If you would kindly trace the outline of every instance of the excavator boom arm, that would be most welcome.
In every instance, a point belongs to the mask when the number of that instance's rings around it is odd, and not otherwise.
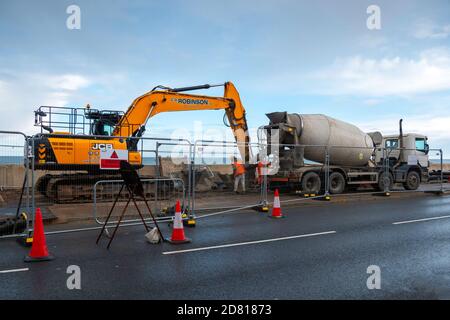
[[[207,89],[214,86],[208,85],[173,89],[161,87],[166,90],[153,90],[135,99],[115,128],[113,135],[118,136],[127,136],[140,137],[143,133],[143,129],[148,120],[159,113],[166,112],[202,110],[225,110],[229,123],[234,135],[240,151],[243,160],[247,163],[251,156],[249,144],[247,121],[245,115],[245,110],[240,99],[239,94],[234,85],[230,82],[223,83],[224,89],[224,97],[214,97],[202,95],[198,95],[183,93],[187,91],[202,89]]]

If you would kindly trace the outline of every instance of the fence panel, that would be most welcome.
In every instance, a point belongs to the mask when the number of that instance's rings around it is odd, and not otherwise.
[[[182,209],[186,208],[186,191],[183,179],[173,178],[156,178],[154,179],[141,179],[144,185],[144,192],[145,198],[153,214],[161,220],[170,220],[174,214],[174,207],[176,202],[179,201]],[[122,180],[100,180],[95,183],[93,190],[93,216],[97,224],[104,224],[104,219],[108,214],[111,204],[115,199],[114,194],[118,194],[124,181]],[[129,206],[127,214],[128,219],[123,220],[122,223],[131,223],[140,221],[138,218],[138,212],[136,208]],[[129,192],[123,191],[119,200],[123,201],[117,205],[117,210],[124,206],[124,202],[129,196]],[[139,199],[137,203],[139,207],[146,208],[143,199]],[[118,222],[110,220],[108,224],[115,224]]]
[[[214,214],[221,214],[247,208],[255,208],[261,206],[261,185],[255,179],[256,164],[252,155],[258,153],[258,143],[251,143],[245,144],[232,141],[197,140],[194,144],[193,149],[193,187],[192,194],[193,200],[192,209],[195,213],[204,217]],[[245,166],[245,173],[236,186],[236,178],[233,174],[233,161],[239,161]],[[244,164],[241,153],[246,148],[250,161]]]
[[[163,179],[164,171],[171,165],[158,152],[158,145],[162,143],[173,143],[175,146],[179,144],[186,147],[187,157],[190,158],[190,142],[185,139],[117,137],[106,136],[78,135],[39,134],[31,138],[32,148],[35,152],[33,177],[32,181],[35,197],[35,207],[40,207],[49,220],[53,220],[58,224],[68,222],[99,223],[102,210],[111,206],[120,188],[122,178],[119,171],[112,168],[99,167],[106,155],[116,152],[119,157],[118,162],[124,155],[130,163],[135,166],[144,186],[145,192],[152,206],[152,210],[160,214],[170,210],[175,204],[176,200],[182,201],[184,207],[189,207],[185,201],[189,199],[189,195],[186,191],[187,182],[181,177],[173,176]],[[127,197],[125,192],[118,202],[126,201]],[[97,218],[92,216],[92,204]],[[120,150],[129,150],[124,152]]]
[[[449,189],[450,172],[443,158],[443,151],[439,149],[430,149],[426,145],[422,151],[419,147],[412,149],[380,146],[376,147],[334,146],[312,146],[296,144],[278,144],[279,138],[275,133],[260,128],[258,132],[258,140],[261,145],[261,149],[267,149],[262,154],[268,154],[268,162],[277,163],[278,171],[267,174],[267,190],[276,188],[285,189],[289,195],[295,192],[304,195],[311,194],[310,188],[305,192],[306,183],[305,178],[310,178],[312,174],[307,173],[314,170],[317,174],[312,180],[319,180],[318,175],[322,186],[320,192],[315,192],[316,198],[323,198],[327,199],[332,195],[361,194],[366,193],[373,194],[381,192],[385,194],[392,192],[432,192],[441,193]],[[294,198],[286,201],[296,201]],[[400,154],[403,159],[398,160]],[[269,136],[271,141],[267,141]]]
[[[384,150],[386,154],[393,154],[401,152],[401,151],[406,153],[404,161],[410,166],[409,171],[404,173],[405,182],[395,183],[392,187],[391,192],[399,193],[404,192],[423,192],[441,194],[449,189],[450,186],[449,181],[450,173],[447,169],[449,165],[444,162],[443,153],[443,149],[434,149],[436,148],[427,149],[427,154],[423,155],[421,151],[417,149],[401,148],[393,148]],[[417,175],[413,172],[413,168],[417,168]],[[387,163],[384,170],[387,171],[389,167]],[[417,189],[415,186],[417,179],[419,179]],[[400,165],[400,172],[402,168]]]
[[[30,172],[27,165],[28,157],[27,138],[25,134],[20,132],[0,131],[0,238],[16,237],[22,234],[26,234],[29,228],[31,230],[34,212],[31,209]]]
[[[122,141],[135,146],[134,152],[139,161],[138,172],[144,182],[152,211],[162,219],[171,219],[171,212],[176,200],[180,200],[185,211],[191,216],[202,217],[264,206],[272,203],[274,190],[278,188],[282,196],[282,202],[295,202],[353,193],[400,192],[443,192],[449,190],[448,180],[450,175],[444,162],[442,150],[432,149],[428,150],[429,169],[417,190],[406,190],[404,180],[394,184],[382,183],[386,176],[399,174],[392,158],[399,148],[362,148],[358,147],[282,144],[274,143],[259,135],[259,141],[246,146],[255,156],[246,164],[245,191],[238,189],[239,193],[234,190],[233,162],[241,157],[242,145],[229,141],[198,140],[193,144],[184,139],[154,138],[136,138],[124,137]],[[0,154],[2,161],[0,169],[0,187],[3,207],[0,212],[15,215],[25,176],[29,177],[25,182],[21,210],[32,216],[36,207],[41,208],[45,219],[59,223],[77,221],[102,223],[103,212],[113,201],[120,187],[121,178],[118,171],[99,169],[100,155],[108,140],[119,140],[121,137],[83,136],[86,149],[74,150],[74,138],[80,139],[79,135],[38,134],[28,139],[21,133],[0,132]],[[344,164],[339,157],[350,157],[356,162],[350,166],[347,158]],[[77,158],[77,151],[88,156],[84,159]],[[127,223],[136,221],[132,212]],[[409,162],[422,160],[408,157]],[[342,179],[344,175],[344,189],[340,183]],[[77,148],[82,148],[82,143],[77,142]],[[259,161],[263,163],[262,170],[258,166]],[[24,167],[24,161],[29,161],[29,165]],[[60,166],[65,162],[72,166]],[[94,218],[91,212],[94,202]],[[415,151],[403,148],[405,152]],[[358,160],[367,164],[357,164]],[[125,195],[120,201],[127,200]],[[317,162],[310,161],[311,156]]]

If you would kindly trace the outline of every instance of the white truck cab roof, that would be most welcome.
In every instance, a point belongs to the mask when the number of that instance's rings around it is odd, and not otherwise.
[[[413,133],[405,133],[407,134],[403,134],[404,139],[405,138],[410,137],[417,138],[421,138],[427,140],[428,140],[427,136],[421,134]],[[383,135],[383,139],[398,139],[399,137],[399,135],[398,134],[394,134],[392,135]]]

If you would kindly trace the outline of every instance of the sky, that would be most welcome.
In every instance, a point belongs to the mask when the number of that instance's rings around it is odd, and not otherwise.
[[[427,134],[431,148],[443,148],[445,157],[450,157],[450,0],[403,0],[389,1],[381,0],[301,1],[297,0],[259,1],[250,0],[206,1],[197,0],[171,1],[116,1],[112,0],[80,1],[28,1],[0,1],[0,130],[19,130],[31,135],[40,129],[33,126],[35,109],[42,105],[83,107],[87,104],[99,109],[125,110],[136,97],[159,85],[173,87],[232,81],[237,87],[246,110],[249,127],[254,129],[269,122],[264,113],[276,111],[303,113],[321,113],[355,124],[365,131],[377,130],[387,134],[397,133],[399,119],[404,118],[404,131]],[[226,134],[229,139],[232,133],[222,124],[223,111],[161,113],[148,122],[146,136],[186,137],[192,139],[217,137]],[[80,29],[67,29],[66,21],[70,15],[66,11],[69,5],[77,5],[81,11]],[[370,30],[367,26],[369,5],[380,6],[381,30]],[[197,93],[218,96],[222,95],[221,88]]]

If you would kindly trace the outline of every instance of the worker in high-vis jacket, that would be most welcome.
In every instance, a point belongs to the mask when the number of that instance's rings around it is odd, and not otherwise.
[[[244,164],[235,157],[233,159],[232,167],[233,165],[234,185],[234,190],[236,193],[240,193],[238,191],[239,183],[241,183],[242,191],[244,194],[245,192],[245,168]]]
[[[264,179],[264,175],[267,175],[267,168],[269,164],[269,162],[265,160],[261,159],[260,155],[258,153],[257,158],[257,163],[255,171],[255,183],[260,186],[263,184]]]

